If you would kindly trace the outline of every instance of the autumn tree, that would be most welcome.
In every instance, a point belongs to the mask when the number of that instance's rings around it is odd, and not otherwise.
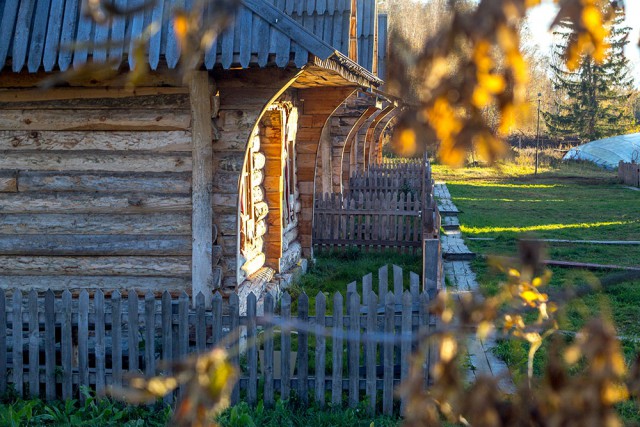
[[[628,43],[629,27],[623,25],[624,15],[623,10],[617,10],[613,21],[610,25],[610,35],[607,40],[608,44],[604,60],[599,64],[591,56],[582,56],[574,70],[571,64],[565,64],[561,59],[567,51],[568,42],[578,37],[572,21],[561,20],[558,31],[554,32],[556,39],[554,46],[552,62],[550,66],[553,74],[553,86],[557,96],[551,109],[543,113],[546,124],[551,135],[557,138],[572,136],[588,141],[628,132],[635,122],[631,105],[628,101],[632,88],[632,78],[629,72],[629,62],[624,53],[624,48]]]

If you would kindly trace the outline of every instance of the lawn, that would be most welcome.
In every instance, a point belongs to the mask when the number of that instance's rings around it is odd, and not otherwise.
[[[459,216],[462,231],[469,248],[480,255],[498,255],[517,256],[517,241],[521,236],[550,239],[587,240],[640,240],[640,192],[631,190],[617,183],[616,172],[602,170],[585,163],[564,164],[553,153],[544,156],[538,175],[534,176],[532,166],[518,157],[495,167],[480,166],[454,170],[440,165],[433,165],[434,179],[446,182],[454,203],[462,212]],[[580,328],[585,318],[598,313],[610,313],[621,335],[630,338],[640,337],[640,279],[616,285],[572,303],[561,320],[560,328],[574,331]],[[598,245],[579,243],[548,243],[546,258],[555,260],[631,266],[640,266],[640,246]],[[609,270],[588,271],[581,269],[554,268],[551,286],[563,287],[593,282],[613,271]],[[484,257],[480,257],[473,262],[483,293],[494,293],[502,277],[488,268]],[[512,343],[499,346],[497,351],[514,367],[521,369],[526,365],[526,352]],[[626,354],[631,356],[637,346],[632,339],[625,342]],[[469,238],[492,239],[488,240],[470,240]]]

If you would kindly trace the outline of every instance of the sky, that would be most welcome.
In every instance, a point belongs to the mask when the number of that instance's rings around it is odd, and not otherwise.
[[[549,55],[553,39],[552,33],[548,30],[551,23],[557,12],[557,6],[549,2],[542,2],[544,3],[530,10],[527,17],[533,38],[541,53]],[[640,49],[637,42],[640,38],[640,0],[625,0],[626,15],[625,24],[631,28],[629,37],[630,43],[626,46],[625,53],[630,62],[631,71],[635,80],[634,83],[636,88],[640,88]]]

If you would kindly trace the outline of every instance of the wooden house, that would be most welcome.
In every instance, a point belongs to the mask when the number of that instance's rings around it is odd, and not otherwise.
[[[129,289],[210,294],[216,289],[260,292],[283,277],[306,256],[310,256],[318,148],[323,130],[344,136],[335,150],[333,172],[343,177],[345,141],[377,110],[374,90],[383,83],[376,75],[378,51],[375,0],[282,1],[241,0],[231,25],[204,52],[202,64],[184,84],[174,71],[180,66],[181,50],[170,17],[173,0],[158,0],[152,8],[97,24],[87,16],[83,0],[0,1],[0,288],[47,289]],[[143,64],[136,54],[134,42],[153,21],[159,24],[156,32],[150,33]],[[334,126],[331,116],[339,108],[350,110],[353,103],[361,114]],[[124,86],[128,71],[149,67],[133,89]],[[45,91],[38,88],[43,79],[55,79],[56,87]],[[134,0],[121,0],[117,5],[125,9],[139,4]],[[98,71],[86,74],[87,64],[104,64]],[[203,22],[214,17],[215,10],[204,9]],[[368,28],[357,16],[367,10]],[[356,150],[368,156],[364,140]],[[359,21],[362,31],[352,31]],[[65,48],[75,42],[75,50]]]

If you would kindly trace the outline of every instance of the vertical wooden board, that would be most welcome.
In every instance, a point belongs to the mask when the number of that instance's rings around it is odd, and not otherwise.
[[[146,376],[152,376],[156,374],[155,369],[155,298],[153,293],[150,291],[145,294],[144,312],[145,324],[145,336],[144,334],[145,350],[144,355],[145,367],[144,371]]]
[[[177,64],[180,57],[180,47],[179,42],[176,36],[173,16],[170,19],[163,23],[163,26],[167,26],[167,32],[165,52],[165,57],[167,64],[170,69],[174,69]],[[180,3],[175,0],[167,0],[167,5],[171,10]]]
[[[385,341],[383,345],[383,414],[388,415],[392,415],[393,405],[393,378],[394,362],[393,358],[394,346],[392,341]],[[390,291],[385,298],[384,325],[384,332],[386,336],[395,336],[394,326],[395,302],[394,295]]]
[[[250,405],[255,405],[257,402],[258,360],[257,361],[258,346],[256,330],[257,329],[256,320],[256,296],[251,292],[247,297],[247,362],[249,374],[247,392],[247,400]]]
[[[411,343],[410,339],[412,335],[412,304],[413,296],[409,291],[403,293],[402,304],[401,337],[401,353],[400,357],[401,377],[401,384],[408,378],[411,352]],[[402,416],[406,414],[407,400],[405,395],[401,401],[400,411]]]
[[[189,334],[190,330],[189,323],[189,295],[184,291],[180,293],[178,304],[178,325],[179,329],[178,336],[178,355],[180,359],[185,358],[189,352]]]
[[[107,47],[109,40],[109,33],[110,29],[108,23],[100,23],[96,22],[94,32],[94,39],[92,57],[96,63],[102,63],[106,62],[107,58]]]
[[[131,374],[137,373],[139,369],[139,356],[138,352],[139,348],[139,336],[138,295],[134,289],[130,289],[128,292],[127,301],[128,306],[127,313],[127,335],[128,339],[127,342],[129,355],[128,360],[128,372]]]
[[[197,294],[195,301],[196,317],[195,322],[196,344],[196,351],[200,353],[204,352],[206,348],[206,331],[205,308],[205,299],[204,294],[201,292]]]
[[[383,265],[385,266],[380,267],[378,271],[378,278],[379,284],[378,289],[378,293],[381,297],[379,298],[384,298],[388,291],[388,265]]]
[[[212,304],[212,322],[213,320],[212,331],[213,337],[212,341],[214,346],[218,346],[222,338],[222,325],[223,309],[222,298],[221,293],[217,292],[213,295]]]
[[[111,339],[112,347],[111,368],[112,372],[111,381],[111,385],[120,386],[122,383],[122,298],[119,291],[115,290],[110,297],[112,315],[111,326]]]
[[[12,299],[13,311],[12,343],[13,345],[12,357],[13,365],[13,386],[18,397],[23,397],[24,393],[23,380],[23,340],[22,307],[22,291],[14,291]]]
[[[20,2],[13,41],[13,52],[11,60],[12,64],[12,69],[14,72],[18,72],[23,68],[29,44],[29,34],[32,27],[31,23],[35,2],[28,0],[22,0]]]
[[[39,366],[40,352],[39,345],[40,337],[38,313],[38,296],[37,291],[31,290],[28,294],[28,314],[29,328],[28,349],[29,357],[28,355],[29,367],[28,373],[29,391],[29,395],[35,398],[39,397],[40,389],[40,377]]]
[[[337,291],[334,296],[333,307],[333,325],[332,348],[332,359],[333,363],[332,370],[332,406],[339,407],[342,403],[342,381],[343,359],[343,296]]]
[[[360,377],[359,372],[360,348],[360,297],[357,292],[350,295],[349,302],[349,333],[350,331],[348,368],[349,376],[349,406],[355,408],[359,402],[359,381]]]
[[[148,57],[149,65],[152,70],[156,70],[159,63],[161,47],[162,27],[157,32],[150,37],[148,51]],[[163,21],[164,7],[165,1],[157,1],[153,9],[151,18],[152,22],[162,25]]]
[[[61,44],[66,43],[69,45],[73,45],[74,43],[78,43],[79,47],[73,50],[73,67],[80,67],[86,63],[88,54],[88,48],[91,44],[90,38],[94,24],[93,20],[88,15],[86,8],[85,2],[79,0],[75,2],[77,8],[80,9],[79,15],[72,13],[74,21],[77,21],[77,31],[74,39],[74,33],[66,34],[67,14],[68,7],[65,12],[65,22],[63,25],[63,36],[61,39]],[[61,66],[65,61],[61,56],[60,61]]]
[[[211,248],[213,243],[213,220],[212,197],[213,162],[211,116],[208,75],[206,71],[193,72],[189,85],[192,120],[192,218],[192,292],[194,296],[201,292],[204,294],[206,305],[210,303],[212,295],[213,277]]]
[[[5,2],[0,22],[0,63],[5,64],[6,59],[11,43],[11,36],[14,29],[15,19],[18,11],[19,1],[13,1],[11,2]]]
[[[263,67],[267,65],[269,51],[268,47],[269,43],[269,27],[267,22],[257,14],[253,14],[252,31],[252,45],[251,52],[257,52],[257,61],[259,66]]]
[[[72,329],[72,296],[70,290],[65,290],[62,295],[61,326],[61,356],[62,378],[62,400],[72,399],[73,387],[73,373],[72,356],[73,352]]]
[[[396,304],[401,304],[403,291],[403,272],[402,268],[396,265],[393,265],[394,292]]]
[[[429,332],[429,298],[427,292],[420,293],[419,304],[419,321],[418,334],[424,336]],[[423,374],[425,385],[426,387],[429,383],[430,372],[429,357],[429,351],[427,350],[425,357],[424,363],[425,367]],[[431,341],[434,338],[430,338]]]
[[[171,296],[168,291],[162,293],[161,306],[161,316],[162,346],[162,359],[164,363],[169,363],[173,356],[172,329],[172,305]],[[172,403],[173,399],[173,393],[167,393],[163,398],[163,402],[168,405]],[[165,368],[165,374],[170,375],[171,373],[170,369]]]
[[[325,403],[325,387],[326,341],[325,335],[319,331],[316,335],[316,346],[315,350],[316,354],[315,363],[315,398],[320,407],[324,407]],[[318,292],[316,297],[315,322],[318,329],[326,327],[326,320],[325,316],[326,310],[326,298],[323,292]]]
[[[115,16],[111,24],[112,25],[109,52],[109,59],[115,61],[121,62],[123,54],[123,44],[125,41],[125,22],[126,16]],[[125,11],[128,5],[128,0],[116,0],[116,6]]]
[[[240,324],[239,313],[239,296],[234,292],[229,297],[229,305],[230,327],[230,333],[238,337]],[[231,404],[233,405],[239,403],[239,386],[237,381],[233,388],[231,396]],[[239,369],[239,357],[238,350],[234,352],[232,352],[231,363]],[[237,338],[234,344],[238,346]]]
[[[264,330],[264,348],[263,352],[264,358],[263,362],[264,370],[264,393],[263,397],[265,406],[269,408],[273,406],[274,400],[274,350],[273,327],[268,326]],[[268,291],[264,297],[264,314],[267,322],[273,317],[274,311],[274,299],[271,293]]]
[[[291,298],[288,292],[285,292],[281,299],[281,311],[282,321],[285,326],[282,327],[281,338],[281,389],[280,391],[282,400],[288,400],[290,396],[291,384],[291,339],[290,328],[286,326],[291,317]]]
[[[55,340],[56,332],[55,297],[52,290],[45,291],[45,297],[44,301],[45,305],[45,342],[45,396],[48,401],[56,399],[56,375],[55,371],[56,367],[56,344]]]
[[[55,67],[59,48],[60,32],[63,20],[63,16],[65,1],[63,0],[52,0],[49,15],[44,52],[43,63],[45,71],[50,71]],[[1,64],[4,61],[0,61]]]
[[[226,69],[230,68],[233,61],[233,53],[234,31],[234,27],[235,26],[231,25],[224,30],[221,35],[221,59],[220,61],[223,68]],[[231,22],[235,22],[236,17],[234,12],[231,17]]]
[[[419,275],[413,272],[410,272],[410,291],[412,298],[416,301],[418,300],[420,292],[420,279]]]
[[[366,330],[366,352],[365,356],[366,374],[366,382],[365,391],[369,403],[368,410],[370,415],[375,415],[377,396],[377,375],[376,371],[377,359],[377,345],[374,336],[377,330],[377,297],[374,292],[370,292],[366,300],[364,301],[367,305]]]
[[[237,25],[239,25],[240,30],[240,35],[239,58],[241,67],[246,68],[249,66],[252,50],[251,51],[252,31],[252,12],[247,8],[240,5]]]
[[[205,49],[204,61],[206,69],[213,69],[217,59],[217,52],[219,37],[217,33],[211,42],[210,48]],[[214,19],[213,14],[217,12],[213,7],[209,7],[205,9],[205,17],[204,17],[207,22],[211,22]]]
[[[142,11],[134,14],[131,20],[130,41],[128,51],[129,49],[128,58],[129,66],[133,69],[136,65],[136,50],[137,46],[141,41],[142,34],[144,26],[145,13]],[[146,60],[146,57],[143,58]]]
[[[88,352],[88,339],[89,295],[87,290],[82,290],[79,296],[78,307],[78,361],[79,383],[79,387],[89,387],[89,375]],[[80,401],[84,402],[85,398],[85,394],[81,392],[80,395]]]
[[[364,276],[363,277],[362,282],[363,286],[362,291],[362,296],[363,304],[364,304],[368,303],[369,299],[369,295],[372,291],[373,281],[373,277],[372,273],[370,273]]]
[[[97,290],[94,295],[95,319],[95,352],[96,374],[96,392],[100,395],[104,393],[106,372],[105,365],[105,316],[104,295],[101,290]]]
[[[7,345],[8,344],[7,337],[8,324],[7,323],[7,316],[6,295],[4,290],[0,290],[0,395],[4,395],[6,393],[8,380],[7,363],[8,352]]]
[[[298,332],[298,395],[302,403],[305,404],[308,402],[308,379],[309,375],[308,362],[308,332],[303,330]],[[303,292],[298,299],[298,321],[304,324],[308,323],[309,303],[308,296]]]
[[[389,240],[396,241],[397,239],[397,215],[391,214],[389,217],[388,230],[389,228]],[[398,195],[396,191],[392,192],[389,192],[390,197],[388,206],[390,211],[396,212],[398,208]]]

